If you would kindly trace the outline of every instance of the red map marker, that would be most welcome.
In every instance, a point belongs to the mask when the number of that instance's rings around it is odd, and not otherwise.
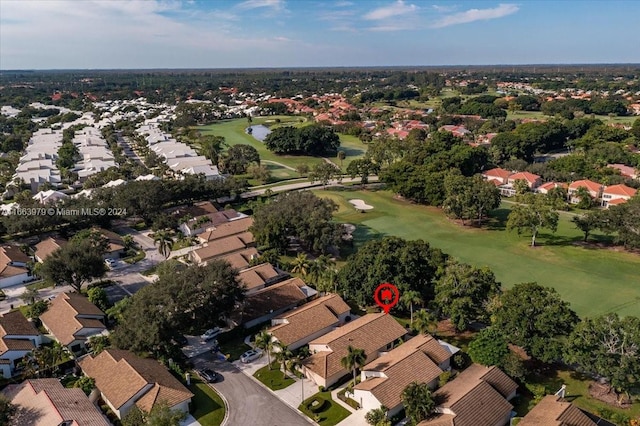
[[[390,283],[383,283],[377,287],[374,293],[374,299],[377,305],[380,306],[384,311],[387,315],[391,309],[398,303],[399,299],[399,292],[398,288],[394,285]]]

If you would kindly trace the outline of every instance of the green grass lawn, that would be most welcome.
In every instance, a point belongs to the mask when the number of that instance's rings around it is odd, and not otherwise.
[[[280,363],[272,362],[270,366],[268,365],[258,370],[253,376],[272,390],[276,391],[277,390],[283,389],[293,384],[294,380],[288,377],[284,377]]]
[[[238,337],[233,339],[225,342],[220,342],[219,346],[221,354],[227,355],[230,362],[232,362],[239,359],[242,354],[252,348],[244,343],[242,335]]]
[[[214,135],[224,137],[229,146],[240,144],[247,144],[256,148],[260,156],[261,160],[267,160],[266,164],[269,165],[274,177],[278,174],[285,174],[279,168],[286,169],[286,167],[273,168],[269,161],[276,162],[295,169],[297,165],[306,164],[310,167],[323,161],[322,158],[305,156],[277,155],[268,150],[263,143],[244,131],[250,125],[268,124],[277,118],[281,119],[281,125],[287,120],[291,120],[291,117],[285,116],[270,116],[268,117],[255,117],[251,124],[248,124],[246,119],[225,120],[209,125],[195,127],[204,135]],[[289,170],[289,178],[299,176],[297,172]],[[296,121],[301,117],[295,117],[296,123],[303,124]]]
[[[519,120],[528,118],[539,119],[551,119],[554,117],[545,115],[540,111],[518,111],[514,112],[508,111],[507,119],[514,120]],[[604,124],[611,123],[618,123],[631,125],[635,120],[638,116],[633,116],[615,117],[611,118],[605,115],[595,115],[595,118],[601,120]],[[592,115],[588,114],[584,117],[589,117]]]
[[[554,287],[580,316],[590,316],[612,312],[622,315],[640,315],[640,286],[637,278],[640,267],[640,255],[607,249],[585,248],[576,244],[582,240],[582,234],[570,223],[570,214],[562,214],[556,234],[544,230],[538,237],[539,247],[529,248],[529,236],[506,231],[503,225],[511,204],[503,204],[494,214],[497,218],[485,229],[461,226],[447,219],[439,209],[415,204],[394,198],[390,191],[363,191],[355,188],[350,190],[316,190],[317,195],[333,199],[340,206],[335,218],[339,221],[358,225],[353,239],[356,247],[369,239],[392,235],[408,239],[425,239],[433,246],[438,248],[462,261],[478,266],[489,266],[506,289],[517,283],[535,281],[542,285]],[[358,213],[347,201],[355,198],[362,199],[375,208],[365,213]],[[594,238],[607,239],[603,236],[596,234]]]
[[[318,395],[326,400],[326,408],[322,411],[318,413],[319,419],[317,423],[321,426],[332,426],[339,423],[350,415],[351,413],[334,401],[332,400],[330,392],[320,392],[311,397],[303,402],[298,408],[302,412],[310,418],[315,420],[315,414],[310,411],[307,407],[308,403]]]
[[[577,372],[568,370],[558,370],[549,373],[543,376],[536,376],[527,378],[527,383],[544,385],[548,394],[554,394],[564,383],[567,387],[566,394],[566,399],[582,409],[603,417],[609,417],[605,415],[606,411],[617,413],[633,418],[640,418],[640,403],[636,402],[628,409],[620,409],[590,397],[588,387],[592,380]],[[525,415],[528,411],[529,404],[533,397],[525,392],[514,402],[515,410],[519,416]]]
[[[225,415],[225,408],[224,403],[220,396],[209,386],[205,383],[198,379],[195,373],[191,375],[191,384],[188,389],[195,395],[192,399],[192,408],[191,415],[203,426],[217,426],[221,425]]]

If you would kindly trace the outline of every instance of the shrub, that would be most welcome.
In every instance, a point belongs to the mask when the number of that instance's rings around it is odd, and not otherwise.
[[[326,408],[327,402],[323,397],[317,396],[312,399],[307,405],[307,409],[313,413],[320,413]]]
[[[326,388],[323,386],[319,386],[318,388],[321,393],[326,391]]]
[[[443,386],[450,380],[451,376],[451,372],[449,371],[445,371],[439,375],[439,387],[441,387]]]

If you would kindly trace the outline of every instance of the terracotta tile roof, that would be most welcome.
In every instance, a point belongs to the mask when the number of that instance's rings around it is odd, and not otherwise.
[[[12,265],[11,262],[17,262],[26,263],[30,261],[29,257],[26,255],[16,247],[6,245],[0,247],[0,278],[6,278],[27,273],[28,269],[22,266]]]
[[[517,389],[517,384],[499,369],[495,366],[491,367],[487,367],[477,364],[473,364],[459,374],[454,380],[448,383],[436,392],[446,396],[447,400],[442,406],[449,407],[461,398],[465,396],[478,382],[485,381],[494,387],[505,398]]]
[[[46,425],[57,425],[66,420],[75,421],[74,426],[109,426],[110,424],[95,405],[91,402],[80,388],[64,388],[57,378],[49,378],[47,379],[36,379],[28,380],[7,390],[13,403],[22,409],[19,414],[15,424]]]
[[[540,179],[540,176],[527,172],[519,172],[513,174],[508,177],[509,181],[522,180],[524,180],[530,183],[533,183],[539,179]]]
[[[35,255],[40,259],[44,261],[49,256],[58,249],[62,247],[68,243],[67,240],[63,239],[51,237],[42,241],[35,245]]]
[[[401,398],[402,391],[412,382],[425,383],[431,383],[438,378],[442,371],[425,353],[418,350],[411,353],[398,362],[394,363],[389,367],[381,370],[387,378],[370,390],[372,393],[381,404],[387,407],[395,407],[402,403]],[[359,389],[358,384],[354,389]],[[398,348],[402,348],[403,344]]]
[[[568,185],[564,183],[550,182],[548,182],[543,184],[538,187],[538,190],[544,190],[549,191],[555,188],[559,187],[567,189]]]
[[[207,245],[194,251],[194,256],[202,262],[231,253],[245,249],[250,244],[254,243],[253,234],[250,232],[244,232],[244,233],[227,237],[209,242]]]
[[[605,187],[602,194],[607,194],[621,196],[632,197],[636,194],[637,190],[623,184],[614,185]]]
[[[505,180],[512,174],[510,171],[500,168],[495,168],[489,170],[482,173],[483,176],[494,177],[496,177]]]
[[[622,176],[626,176],[632,178],[638,176],[638,171],[632,167],[622,164],[608,164],[607,167],[619,170]]]
[[[350,308],[338,294],[331,294],[319,298],[302,306],[297,309],[278,316],[274,320],[283,320],[286,322],[271,327],[268,331],[281,342],[287,345],[297,342],[322,330],[333,325],[338,325],[340,321],[338,317],[340,315],[349,312]]]
[[[598,192],[602,189],[602,185],[599,183],[588,180],[580,180],[572,182],[569,186],[569,190],[576,190],[581,187],[584,187],[593,192]]]
[[[141,358],[126,350],[106,349],[97,356],[87,355],[78,362],[83,371],[86,375],[95,379],[96,386],[117,410],[146,387],[152,385],[149,389],[140,396],[136,403],[146,410],[151,408],[156,402],[163,401],[172,407],[193,397],[192,393],[185,387],[162,365],[158,361],[147,358]]]
[[[607,204],[608,206],[615,205],[623,204],[627,202],[627,200],[623,198],[618,198],[608,201]]]
[[[247,296],[243,304],[241,315],[242,322],[254,320],[271,312],[280,310],[289,306],[294,306],[305,300],[307,296],[300,288],[306,284],[299,278],[293,278],[273,285]]]
[[[587,416],[579,409],[570,403],[555,395],[547,395],[517,424],[524,426],[594,426],[597,424]]]
[[[16,311],[6,313],[0,316],[0,336],[11,335],[19,335],[36,336],[40,334],[32,322],[28,321],[20,311],[16,309]]]
[[[231,265],[231,267],[236,269],[241,270],[249,266],[249,263],[253,256],[258,257],[258,252],[256,248],[251,247],[244,250],[234,253],[225,255],[218,258],[227,262]]]
[[[210,230],[204,232],[198,237],[203,241],[211,241],[246,232],[250,228],[253,223],[253,217],[247,217],[241,219],[235,220],[221,224]]]
[[[346,355],[348,346],[363,349],[369,360],[374,360],[378,355],[377,351],[381,348],[385,347],[406,334],[406,330],[390,315],[380,314],[367,314],[309,343],[311,345],[327,345],[331,351],[318,352],[304,360],[304,366],[322,377],[327,378],[341,372],[347,373],[339,361]]]
[[[366,365],[363,370],[372,371],[383,371],[401,361],[408,356],[416,352],[421,352],[425,354],[436,364],[440,364],[450,358],[453,355],[432,336],[420,334],[403,343],[403,344],[392,350],[387,354]]]
[[[245,284],[247,291],[264,286],[265,284],[281,275],[270,263],[264,263],[259,265],[249,268],[239,272],[238,277],[241,282]]]
[[[115,252],[124,249],[124,242],[121,236],[115,232],[111,231],[101,228],[94,227],[92,230],[101,234],[107,239],[109,243],[108,248],[108,252]]]
[[[106,326],[101,322],[94,319],[90,321],[86,318],[77,318],[86,315],[95,316],[100,316],[104,318],[105,314],[86,298],[78,293],[61,293],[51,302],[49,307],[46,312],[41,315],[40,319],[46,327],[62,345],[67,345],[76,340],[85,340],[89,336],[75,336],[82,328],[99,328],[106,331]]]

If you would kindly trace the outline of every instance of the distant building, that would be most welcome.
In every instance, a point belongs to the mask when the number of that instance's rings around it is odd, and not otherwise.
[[[520,426],[563,426],[567,425],[576,426],[596,426],[597,424],[578,408],[569,402],[556,395],[547,395],[537,404],[529,412],[518,424]]]
[[[34,256],[36,261],[40,263],[44,262],[49,256],[59,249],[66,245],[68,242],[67,240],[60,238],[49,237],[35,245],[35,252]]]
[[[33,280],[33,276],[27,266],[31,259],[16,246],[6,245],[0,247],[0,288],[7,287],[27,282]]]
[[[28,321],[20,311],[16,310],[0,316],[0,376],[6,378],[12,377],[16,372],[19,363],[25,355],[37,348],[42,344],[42,336],[32,322]]]
[[[611,205],[621,204],[627,201],[633,197],[637,192],[637,190],[623,184],[619,184],[617,185],[608,186],[603,189],[602,196],[602,206],[607,208]]]

